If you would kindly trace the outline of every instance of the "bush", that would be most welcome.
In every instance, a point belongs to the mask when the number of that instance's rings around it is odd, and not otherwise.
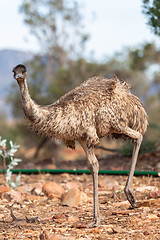
[[[2,158],[3,164],[5,169],[6,169],[5,173],[6,183],[10,186],[14,188],[18,187],[20,184],[20,175],[17,176],[15,180],[15,182],[11,180],[12,176],[12,171],[11,171],[18,163],[22,161],[21,159],[17,158],[14,157],[14,155],[17,151],[20,146],[15,144],[14,145],[12,141],[9,142],[10,146],[10,150],[7,146],[7,140],[0,137],[0,155]],[[6,163],[7,159],[9,163],[7,167],[6,164]]]

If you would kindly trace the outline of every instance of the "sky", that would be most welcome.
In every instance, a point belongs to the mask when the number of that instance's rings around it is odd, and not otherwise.
[[[90,56],[91,52],[95,59],[101,60],[107,56],[111,56],[116,52],[122,51],[124,47],[136,47],[141,43],[155,41],[158,45],[159,41],[158,38],[153,34],[151,32],[149,26],[146,25],[147,19],[142,13],[142,0],[134,0],[130,1],[126,0],[78,0],[83,3],[83,12],[85,28],[86,32],[90,33],[90,38],[86,46],[86,56]],[[23,22],[23,17],[19,10],[20,3],[24,0],[0,0],[0,50],[5,49],[10,49],[23,50],[29,52],[36,52],[40,51],[39,45],[37,41],[34,36],[30,34],[29,28]]]

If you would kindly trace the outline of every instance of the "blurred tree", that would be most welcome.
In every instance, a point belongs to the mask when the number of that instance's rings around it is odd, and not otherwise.
[[[76,54],[82,55],[82,49],[84,52],[84,47],[85,43],[89,36],[85,33],[84,28],[83,21],[83,17],[80,4],[75,0],[70,1],[68,0],[46,0],[48,1],[40,0],[24,0],[20,8],[20,12],[22,13],[24,18],[24,22],[30,27],[32,33],[37,37],[42,48],[41,47],[42,54],[49,53],[52,59],[54,52],[54,57],[61,66],[68,60],[68,55],[72,57]]]
[[[159,66],[156,66],[156,69],[152,75],[152,80],[150,84],[150,95],[149,93],[147,104],[148,110],[150,114],[150,120],[159,124],[160,120],[160,114],[158,114],[160,111],[160,73]],[[147,24],[151,27],[151,29],[156,35],[160,36],[160,1],[158,0],[143,0],[142,10],[145,15],[147,16],[148,20]],[[160,51],[158,51],[155,55],[155,50],[153,45],[149,47],[152,47],[152,52],[150,56],[153,61],[153,57],[154,59],[154,63],[155,63],[159,64],[160,60]]]
[[[148,19],[148,24],[151,28],[154,33],[159,36],[160,36],[160,1],[158,0],[143,0],[143,6],[142,4],[143,12],[147,17]]]
[[[130,68],[133,70],[144,71],[152,65],[156,63],[156,64],[160,62],[160,50],[156,48],[155,44],[151,43],[145,43],[147,44],[143,44],[141,47],[134,50],[130,50],[129,55],[130,53]]]

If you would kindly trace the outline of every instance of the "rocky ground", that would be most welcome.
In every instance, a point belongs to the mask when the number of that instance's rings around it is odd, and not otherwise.
[[[138,204],[138,208],[131,209],[123,191],[127,177],[125,176],[113,176],[99,175],[99,196],[101,220],[101,226],[94,228],[89,228],[88,224],[92,221],[93,202],[92,197],[92,192],[93,188],[91,176],[86,174],[80,175],[71,175],[66,173],[57,175],[46,174],[30,175],[22,175],[21,180],[21,186],[15,190],[11,190],[5,183],[4,175],[0,174],[0,239],[41,239],[54,240],[97,239],[101,240],[110,239],[160,239],[160,183],[159,178],[147,177],[134,177],[134,182],[133,186],[135,191]]]
[[[115,176],[99,175],[99,199],[100,205],[101,225],[95,228],[91,228],[87,225],[92,221],[93,205],[93,201],[92,197],[93,189],[92,180],[91,176],[86,174],[80,175],[64,173],[62,174],[42,174],[22,175],[20,181],[21,185],[14,190],[5,184],[5,179],[4,174],[0,174],[0,240],[7,239],[26,239],[54,240],[97,239],[101,240],[118,239],[160,239],[160,181],[159,177],[146,176],[138,177],[134,177],[133,186],[137,200],[137,208],[132,209],[127,201],[123,191],[126,182],[127,176]],[[101,170],[129,170],[130,158],[117,154],[107,156],[98,155]],[[136,170],[155,171],[160,171],[159,161],[160,157],[160,152],[148,153],[139,156]],[[72,158],[67,151],[68,159],[63,161],[57,168],[76,169],[87,169],[86,160],[82,157],[77,159],[77,155],[73,157],[72,161],[67,161]],[[20,168],[54,168],[58,166],[53,165],[52,160],[46,159],[35,163],[26,163]]]

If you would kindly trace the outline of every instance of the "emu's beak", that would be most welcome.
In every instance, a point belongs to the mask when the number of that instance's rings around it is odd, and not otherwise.
[[[21,73],[19,73],[14,76],[16,80],[24,78],[23,74]]]

